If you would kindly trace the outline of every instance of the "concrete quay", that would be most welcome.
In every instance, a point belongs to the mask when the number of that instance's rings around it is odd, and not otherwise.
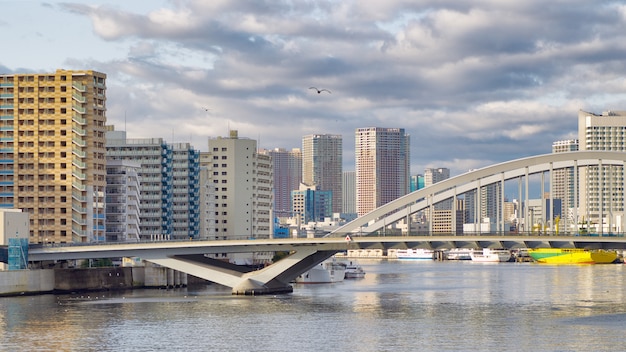
[[[187,286],[189,280],[188,275],[168,268],[153,266],[143,267],[124,267],[41,269],[0,271],[0,296],[11,296],[92,291],[123,290],[141,288],[170,288]],[[192,277],[189,279],[194,282],[206,282]]]

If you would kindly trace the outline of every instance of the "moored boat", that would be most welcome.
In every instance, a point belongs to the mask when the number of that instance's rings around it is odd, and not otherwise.
[[[334,283],[344,281],[346,269],[346,264],[332,260],[328,260],[317,265],[306,272],[298,276],[295,280],[296,283],[316,284],[323,283]]]
[[[418,249],[397,249],[396,254],[397,259],[421,260],[433,260],[434,256],[434,251],[429,249],[416,248]]]
[[[470,248],[453,248],[447,251],[446,252],[446,258],[449,260],[471,260],[471,253],[473,253],[474,249]]]
[[[475,262],[508,262],[511,258],[511,253],[509,250],[501,249],[497,249],[483,248],[483,251],[472,251],[470,254],[471,260]]]
[[[365,272],[363,268],[358,264],[352,262],[346,263],[345,276],[346,279],[363,278],[365,277]]]
[[[535,262],[549,264],[606,264],[615,262],[617,258],[617,252],[604,250],[591,250],[576,248],[539,248],[535,249],[530,249],[529,254]]]

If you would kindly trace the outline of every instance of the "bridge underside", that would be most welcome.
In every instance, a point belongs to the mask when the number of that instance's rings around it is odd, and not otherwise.
[[[276,262],[261,269],[256,269],[245,266],[237,265],[211,258],[201,254],[185,255],[177,255],[168,257],[142,258],[147,261],[192,275],[218,284],[232,288],[232,293],[238,295],[256,295],[293,292],[293,288],[290,284],[299,275],[307,271],[337,253],[339,250],[317,250],[313,248],[299,248],[288,256]]]

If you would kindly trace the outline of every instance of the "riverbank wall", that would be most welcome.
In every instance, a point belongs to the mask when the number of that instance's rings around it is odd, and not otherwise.
[[[156,266],[146,266],[142,267],[123,267],[48,269],[20,270],[0,271],[0,296],[11,296],[53,293],[66,293],[88,291],[117,290],[123,290],[139,288],[162,288],[185,287],[190,281],[199,283],[203,280],[192,277],[184,273],[167,268]]]

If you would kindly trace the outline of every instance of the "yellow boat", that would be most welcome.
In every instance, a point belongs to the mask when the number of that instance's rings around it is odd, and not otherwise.
[[[599,250],[591,250],[575,248],[539,248],[537,249],[529,249],[529,254],[537,263],[554,264],[602,264],[613,263],[617,258],[617,252],[613,251]]]

